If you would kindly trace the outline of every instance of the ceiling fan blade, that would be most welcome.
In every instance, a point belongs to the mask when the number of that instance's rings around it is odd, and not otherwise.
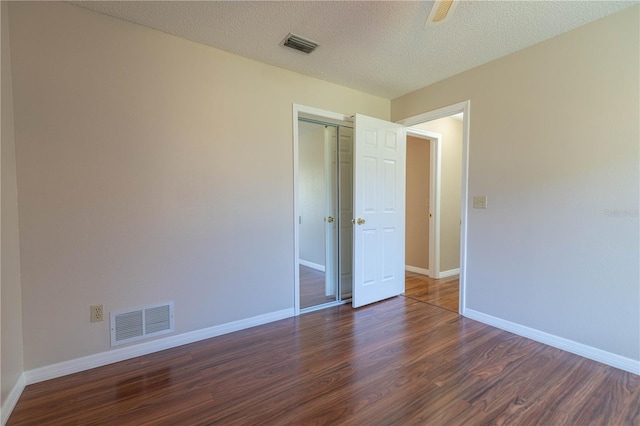
[[[429,14],[427,18],[426,24],[429,25],[435,24],[443,22],[448,19],[452,15],[455,8],[457,6],[458,0],[436,0],[433,5]]]

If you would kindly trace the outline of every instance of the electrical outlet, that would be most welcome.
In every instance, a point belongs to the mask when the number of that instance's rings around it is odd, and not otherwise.
[[[103,321],[103,318],[104,314],[103,305],[91,305],[90,308],[90,321],[92,322],[96,322]]]

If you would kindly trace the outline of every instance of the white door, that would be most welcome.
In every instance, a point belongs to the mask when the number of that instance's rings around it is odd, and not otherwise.
[[[355,308],[404,293],[404,273],[405,193],[405,169],[406,139],[405,128],[400,125],[361,115],[356,113],[355,123],[354,178],[353,276],[353,293],[352,304]]]

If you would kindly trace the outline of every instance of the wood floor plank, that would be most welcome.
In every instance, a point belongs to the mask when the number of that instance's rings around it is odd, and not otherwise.
[[[421,301],[458,313],[459,305],[459,276],[457,275],[441,279],[436,279],[409,271],[405,271],[405,296]]]
[[[336,300],[336,296],[327,296],[325,293],[325,273],[300,264],[299,268],[300,292],[300,307],[305,308],[315,306],[334,301]]]
[[[307,425],[342,424],[393,425],[531,424],[552,425],[640,425],[640,377],[461,317],[455,313],[409,297],[397,297],[357,310],[345,305],[311,313],[33,385],[27,386],[7,425]]]

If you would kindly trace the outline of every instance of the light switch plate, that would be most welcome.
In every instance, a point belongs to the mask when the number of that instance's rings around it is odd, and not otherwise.
[[[486,209],[487,207],[487,197],[486,195],[482,195],[480,196],[474,196],[473,199],[473,208],[476,209]]]

